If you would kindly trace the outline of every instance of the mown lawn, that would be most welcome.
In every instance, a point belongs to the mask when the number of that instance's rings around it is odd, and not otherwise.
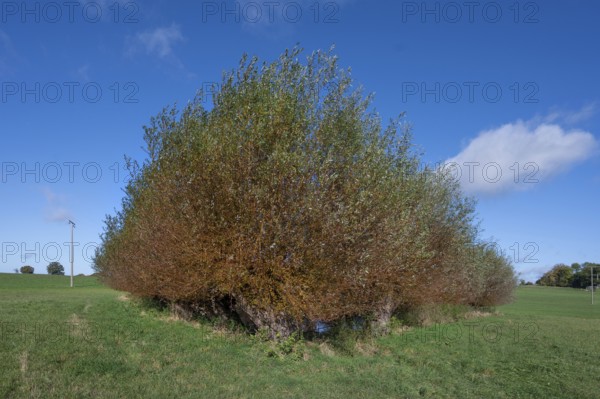
[[[600,324],[600,303],[591,306],[589,293],[570,289],[522,287],[517,290],[517,301],[499,309],[499,315],[416,329],[353,345],[353,351],[342,350],[334,343],[314,342],[303,345],[304,356],[272,356],[271,345],[239,333],[224,332],[205,323],[188,323],[170,319],[167,313],[153,310],[99,284],[91,277],[78,277],[72,290],[67,277],[34,275],[0,274],[0,398],[284,398],[288,397],[335,398],[597,398],[599,394],[600,357],[596,350]]]

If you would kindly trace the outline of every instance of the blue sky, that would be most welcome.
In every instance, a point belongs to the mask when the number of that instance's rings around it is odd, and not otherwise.
[[[2,2],[0,12],[0,111],[2,144],[0,148],[0,213],[1,273],[30,263],[41,274],[50,260],[69,266],[69,217],[76,222],[75,273],[92,273],[90,260],[102,230],[104,216],[119,207],[125,179],[123,154],[142,159],[142,126],[164,106],[189,102],[197,90],[219,81],[223,70],[235,68],[244,52],[270,61],[298,43],[308,52],[334,45],[342,66],[351,67],[355,80],[375,95],[374,107],[386,120],[404,111],[413,126],[414,142],[424,153],[423,162],[451,168],[467,193],[477,198],[484,238],[495,238],[525,279],[533,280],[556,263],[600,261],[600,143],[600,56],[596,43],[600,33],[600,3],[593,1],[487,1],[467,2],[338,0],[334,1],[145,1],[79,1],[71,2]]]

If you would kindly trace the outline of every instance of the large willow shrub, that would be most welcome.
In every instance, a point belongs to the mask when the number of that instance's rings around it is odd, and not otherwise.
[[[131,177],[121,211],[108,218],[94,267],[109,285],[142,297],[158,298],[176,306],[219,317],[235,318],[252,328],[265,327],[285,335],[293,331],[312,329],[317,321],[333,321],[361,315],[383,326],[397,309],[431,303],[497,304],[508,300],[514,284],[514,274],[510,262],[478,241],[472,201],[463,197],[456,183],[442,173],[418,167],[420,160],[411,147],[409,131],[399,118],[383,130],[380,118],[369,109],[371,100],[354,87],[348,71],[341,70],[331,53],[315,52],[303,62],[298,60],[302,51],[294,48],[269,65],[244,57],[238,69],[226,74],[209,110],[203,107],[200,96],[179,113],[173,108],[165,109],[144,130],[148,157],[141,165],[129,162]]]

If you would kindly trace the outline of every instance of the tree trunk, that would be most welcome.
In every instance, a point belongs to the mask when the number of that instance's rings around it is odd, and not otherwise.
[[[375,334],[385,335],[389,333],[389,325],[391,318],[398,307],[389,294],[381,304],[377,310],[374,315],[374,319],[372,324],[372,328]]]
[[[235,299],[234,310],[237,314],[244,325],[249,329],[255,331],[261,329],[267,329],[271,339],[288,337],[300,329],[298,323],[290,316],[282,312],[276,313],[272,311],[260,310],[252,306],[246,301],[242,295],[235,295]]]

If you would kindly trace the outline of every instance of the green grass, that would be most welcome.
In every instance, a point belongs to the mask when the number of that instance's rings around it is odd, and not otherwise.
[[[239,398],[518,398],[597,398],[599,390],[600,357],[596,350],[600,324],[600,304],[589,305],[590,294],[583,291],[535,287],[518,288],[516,302],[500,308],[500,315],[417,329],[355,344],[353,355],[328,342],[313,342],[305,345],[303,360],[293,356],[273,356],[272,346],[242,334],[221,331],[203,323],[188,323],[170,319],[167,314],[125,299],[123,294],[101,286],[93,277],[76,277],[74,289],[68,288],[69,278],[57,276],[0,274],[0,398]]]

